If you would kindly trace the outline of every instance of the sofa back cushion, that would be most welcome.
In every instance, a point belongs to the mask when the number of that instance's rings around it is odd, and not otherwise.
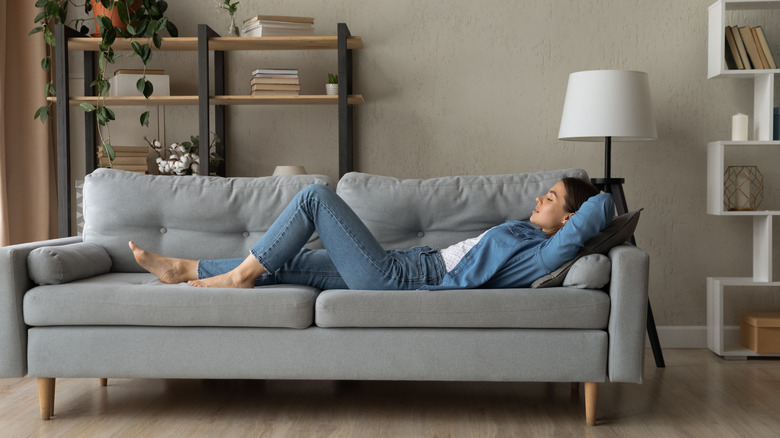
[[[438,249],[477,235],[490,228],[509,220],[528,220],[535,205],[535,198],[545,193],[563,177],[588,178],[587,173],[579,168],[529,173],[481,176],[459,176],[403,180],[390,177],[348,172],[338,183],[337,192],[356,212],[383,246],[389,249],[397,249],[423,245]]]
[[[98,169],[86,177],[83,191],[84,205],[84,241],[98,244],[104,247],[112,259],[112,272],[143,272],[134,259],[128,247],[128,240],[132,240],[142,248],[168,256],[193,259],[234,258],[245,258],[250,248],[266,231],[294,195],[310,184],[332,185],[328,176],[310,175],[246,178],[240,177],[158,176],[108,169]]]

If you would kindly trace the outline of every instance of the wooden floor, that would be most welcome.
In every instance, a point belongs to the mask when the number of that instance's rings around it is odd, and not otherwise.
[[[584,390],[574,394],[569,383],[334,382],[330,381],[230,381],[111,379],[107,387],[100,387],[98,379],[57,379],[55,415],[51,421],[40,420],[35,379],[0,379],[0,435],[4,437],[418,437],[776,437],[780,435],[780,360],[725,361],[707,350],[665,350],[666,369],[657,369],[648,350],[644,384],[603,384],[599,386],[598,426],[587,427],[584,418]]]

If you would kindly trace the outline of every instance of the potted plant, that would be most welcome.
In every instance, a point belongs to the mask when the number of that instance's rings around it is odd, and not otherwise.
[[[55,24],[65,23],[67,16],[67,9],[70,4],[84,9],[85,13],[96,12],[95,21],[100,35],[98,67],[98,75],[92,84],[97,90],[97,105],[85,102],[80,105],[85,112],[95,112],[98,123],[104,127],[115,118],[114,113],[104,104],[110,88],[109,80],[105,78],[106,65],[115,62],[117,57],[112,48],[116,38],[130,38],[139,39],[131,43],[133,54],[138,55],[142,62],[145,70],[152,57],[152,53],[149,41],[157,48],[161,48],[162,40],[160,33],[164,28],[173,38],[179,35],[175,25],[164,15],[168,6],[164,0],[83,0],[82,4],[75,0],[36,0],[35,5],[43,10],[35,19],[36,26],[31,30],[30,34],[42,33],[47,46],[47,54],[40,64],[44,70],[50,70],[52,48],[55,44],[53,30]],[[138,90],[148,99],[153,93],[153,85],[144,75],[136,84]],[[102,131],[99,130],[103,151],[113,161],[115,154],[110,142],[110,137],[104,137]],[[35,117],[44,121],[49,114],[50,103],[36,110]],[[88,29],[83,23],[84,19],[74,20],[81,34],[87,35]],[[50,81],[45,87],[46,96],[55,96],[54,82]],[[149,110],[140,115],[140,123],[146,127],[149,123]],[[112,22],[112,14],[117,25]]]
[[[235,2],[231,3],[231,0],[214,0],[217,7],[222,10],[228,12],[230,19],[228,30],[225,36],[234,37],[239,37],[239,31],[235,21],[235,14],[237,10],[239,2]]]
[[[328,73],[328,82],[326,85],[326,95],[338,95],[338,75],[334,74]]]

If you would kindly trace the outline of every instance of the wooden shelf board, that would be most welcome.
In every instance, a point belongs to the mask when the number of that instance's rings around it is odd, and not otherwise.
[[[269,105],[326,104],[334,105],[338,104],[338,96],[318,95],[271,96],[225,95],[223,96],[212,96],[209,100],[209,105]],[[160,106],[183,105],[198,105],[198,96],[152,96],[148,100],[141,96],[123,96],[119,97],[105,97],[105,105],[110,106]],[[96,106],[97,96],[74,96],[69,101],[70,105],[77,106],[84,102],[89,102]],[[348,104],[356,105],[365,103],[362,95],[349,95]],[[55,97],[49,97],[48,101],[56,101]]]
[[[209,38],[209,49],[225,51],[238,50],[304,50],[337,49],[338,38],[334,36],[309,36],[305,37],[215,37]],[[160,50],[175,51],[197,51],[197,37],[173,37],[163,38]],[[68,49],[74,51],[99,51],[100,38],[82,37],[68,39]],[[117,51],[127,51],[132,50],[131,45],[132,39],[122,39],[118,38],[112,47]],[[363,49],[363,42],[361,36],[352,36],[347,39],[347,49]],[[142,43],[151,42],[148,38],[135,40]],[[154,45],[150,44],[153,50],[157,50]]]
[[[210,103],[214,105],[274,105],[279,104],[283,105],[296,104],[338,104],[338,96],[324,95],[305,95],[283,96],[259,96],[237,95],[227,95],[223,96],[215,96],[210,99]],[[348,104],[356,105],[365,103],[362,95],[350,95],[348,98]]]

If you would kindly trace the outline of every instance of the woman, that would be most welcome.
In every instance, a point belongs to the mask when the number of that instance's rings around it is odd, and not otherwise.
[[[574,178],[565,178],[552,187],[547,194],[538,197],[529,221],[510,221],[492,228],[481,235],[440,250],[423,247],[400,251],[383,249],[356,215],[336,193],[322,185],[311,185],[297,194],[262,238],[253,246],[245,259],[208,260],[190,260],[166,257],[143,250],[131,241],[129,245],[138,264],[166,283],[178,283],[186,281],[193,286],[206,287],[248,288],[260,285],[284,283],[309,285],[321,289],[347,289],[398,290],[527,287],[536,279],[556,269],[567,260],[573,258],[586,241],[612,222],[613,206],[610,194],[601,194],[588,182]],[[303,247],[316,230],[325,250],[310,250]]]

